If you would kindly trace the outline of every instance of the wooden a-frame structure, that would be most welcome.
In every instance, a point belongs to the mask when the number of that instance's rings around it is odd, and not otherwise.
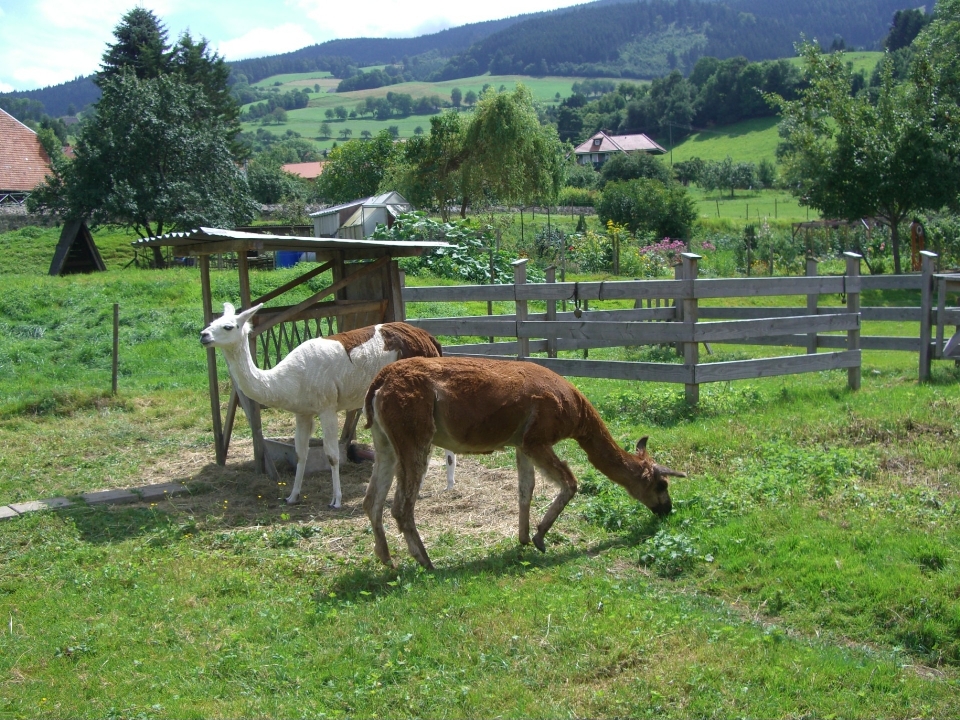
[[[443,242],[420,241],[400,242],[272,235],[201,227],[190,231],[169,233],[132,242],[135,249],[169,247],[175,255],[198,257],[205,326],[222,313],[214,312],[214,299],[211,292],[210,259],[212,255],[235,254],[242,308],[272,301],[327,271],[332,271],[332,283],[299,303],[264,308],[252,318],[251,353],[262,367],[272,367],[301,342],[322,335],[378,323],[405,319],[399,268],[395,258],[419,255],[427,249],[450,246]],[[218,374],[218,354],[214,348],[206,348],[208,379],[217,464],[225,465],[238,405],[244,409],[252,431],[256,468],[277,480],[277,471],[265,450],[259,404],[249,400],[233,386],[224,414],[221,408]],[[310,253],[317,263],[298,277],[256,298],[251,297],[248,253],[290,251]],[[356,425],[357,411],[348,414],[341,440],[349,439]],[[321,321],[326,321],[327,333],[322,332]]]

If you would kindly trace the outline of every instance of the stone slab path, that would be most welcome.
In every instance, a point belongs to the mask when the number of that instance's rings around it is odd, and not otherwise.
[[[31,512],[69,507],[82,504],[91,506],[124,504],[143,501],[157,501],[165,498],[188,493],[188,487],[179,483],[163,483],[128,489],[107,490],[80,494],[81,500],[76,502],[64,497],[57,497],[0,506],[0,521],[16,518]]]

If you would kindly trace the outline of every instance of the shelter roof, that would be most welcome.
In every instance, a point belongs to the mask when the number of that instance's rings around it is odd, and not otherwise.
[[[49,159],[34,131],[18,121],[11,115],[0,109],[0,190],[28,192],[33,190],[51,170]]]
[[[332,206],[310,214],[311,217],[319,217],[339,212],[346,209],[363,206],[366,207],[386,207],[396,214],[402,212],[410,210],[412,206],[402,195],[395,191],[390,191],[379,195],[357,199],[340,205]]]
[[[435,241],[405,241],[399,242],[318,237],[272,235],[213,228],[201,227],[192,230],[173,232],[132,242],[133,248],[160,247],[171,247],[178,255],[206,255],[250,250],[265,251],[278,251],[289,250],[315,252],[318,260],[342,253],[350,259],[372,258],[387,255],[396,257],[420,255],[424,250],[451,246],[447,243]]]

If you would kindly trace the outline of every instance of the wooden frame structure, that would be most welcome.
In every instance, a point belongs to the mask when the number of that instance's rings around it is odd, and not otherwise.
[[[332,271],[333,283],[295,304],[264,308],[252,319],[251,353],[264,367],[272,367],[301,342],[321,335],[321,320],[326,320],[328,334],[382,322],[405,320],[402,287],[396,258],[419,255],[427,249],[450,246],[446,243],[421,241],[399,242],[272,235],[201,227],[193,230],[169,233],[132,242],[135,249],[170,247],[176,256],[196,256],[199,260],[204,325],[208,324],[221,314],[214,312],[210,276],[210,256],[228,253],[236,253],[241,305],[243,309],[274,300],[327,271]],[[217,464],[225,465],[238,405],[242,407],[248,419],[253,437],[255,464],[258,470],[277,478],[277,471],[265,450],[259,404],[248,399],[233,386],[225,413],[221,412],[217,351],[207,347],[208,378]],[[313,253],[317,264],[298,277],[256,298],[251,297],[248,252],[294,251]],[[347,420],[342,438],[351,435],[358,415],[354,412]]]

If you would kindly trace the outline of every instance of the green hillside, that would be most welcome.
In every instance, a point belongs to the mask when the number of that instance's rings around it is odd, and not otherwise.
[[[674,146],[671,153],[673,162],[678,162],[696,157],[706,160],[722,160],[729,155],[736,161],[756,163],[765,158],[774,161],[778,141],[777,126],[779,120],[776,116],[748,120],[726,126],[704,130],[688,137]]]

